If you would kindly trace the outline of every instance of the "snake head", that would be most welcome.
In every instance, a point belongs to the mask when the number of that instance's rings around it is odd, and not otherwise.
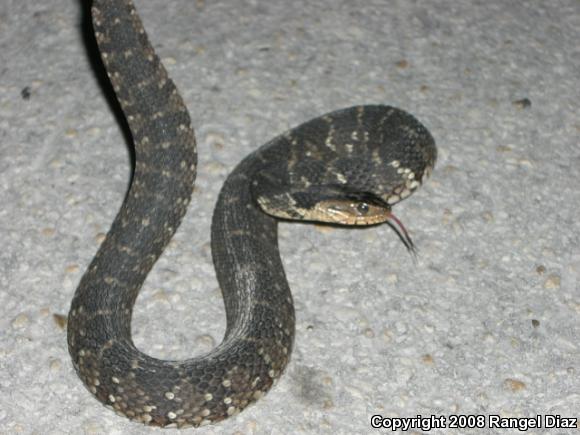
[[[270,183],[267,189],[262,187],[258,178],[254,183],[254,196],[262,211],[272,216],[284,219],[308,221],[340,225],[361,226],[380,224],[387,221],[391,212],[391,207],[379,198],[370,194],[345,191],[344,186],[332,185],[286,186],[282,188]]]
[[[269,185],[269,194],[255,194],[256,200],[262,211],[274,217],[283,219],[309,221],[328,224],[351,226],[368,226],[386,223],[394,230],[409,252],[416,256],[415,246],[404,225],[392,212],[390,204],[379,196],[368,192],[359,192],[351,191],[343,186],[336,185],[311,187],[305,190],[288,189],[283,192],[274,193],[274,187]],[[260,184],[256,181],[252,184],[256,187]]]

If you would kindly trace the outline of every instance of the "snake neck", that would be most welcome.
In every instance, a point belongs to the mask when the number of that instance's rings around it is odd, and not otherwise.
[[[256,335],[258,323],[265,323],[270,329],[276,342],[283,343],[281,347],[284,353],[289,354],[294,332],[294,314],[292,300],[279,253],[277,235],[277,221],[260,210],[251,193],[250,185],[254,175],[264,168],[262,149],[248,157],[237,166],[227,179],[220,193],[214,212],[212,224],[212,255],[217,277],[224,297],[227,321],[226,339],[246,334]]]

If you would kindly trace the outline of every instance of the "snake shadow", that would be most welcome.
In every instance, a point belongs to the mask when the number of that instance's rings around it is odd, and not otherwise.
[[[106,99],[109,108],[121,129],[125,144],[129,153],[131,161],[131,173],[130,180],[132,181],[134,173],[135,163],[135,151],[133,143],[133,139],[128,124],[122,111],[121,107],[116,98],[116,95],[107,75],[94,34],[91,13],[92,0],[79,0],[81,8],[80,31],[86,49],[85,53],[89,64],[100,87],[102,92]]]
[[[335,229],[348,229],[348,231],[364,231],[367,229],[388,226],[395,234],[405,247],[415,265],[417,264],[419,256],[419,248],[411,241],[410,243],[391,221],[358,226],[338,224],[337,223],[323,222],[301,221],[288,219],[277,217],[276,219],[280,222],[289,223],[293,225],[304,225],[308,226],[317,225],[317,226]]]

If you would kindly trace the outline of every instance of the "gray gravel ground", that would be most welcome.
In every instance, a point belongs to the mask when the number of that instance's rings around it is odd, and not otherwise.
[[[527,417],[549,414],[574,417],[580,408],[580,191],[580,2],[576,0],[540,1],[274,0],[136,1],[151,38],[190,108],[200,147],[200,169],[196,192],[184,224],[149,278],[137,304],[133,326],[136,345],[159,358],[183,358],[204,353],[219,342],[225,329],[224,310],[209,253],[209,224],[216,195],[227,174],[243,156],[285,129],[328,111],[357,104],[386,103],[412,112],[432,131],[441,154],[433,177],[417,194],[394,209],[410,230],[421,253],[415,265],[388,226],[364,230],[331,230],[310,225],[282,224],[280,231],[281,250],[297,309],[297,336],[293,359],[283,378],[266,397],[234,419],[198,433],[334,433],[377,433],[369,424],[373,413],[388,417],[469,414]],[[0,11],[0,434],[142,434],[156,431],[118,417],[95,401],[75,375],[67,352],[65,326],[57,320],[67,312],[76,285],[123,200],[130,174],[130,148],[101,84],[93,44],[83,23],[83,6],[79,0],[26,1],[3,0]],[[528,433],[570,433],[542,428]],[[462,433],[466,430],[440,430],[427,433]],[[484,429],[468,433],[503,433],[498,430]]]

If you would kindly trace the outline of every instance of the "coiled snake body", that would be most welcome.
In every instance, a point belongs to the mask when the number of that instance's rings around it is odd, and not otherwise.
[[[180,95],[152,48],[131,0],[95,0],[92,11],[95,33],[106,69],[131,129],[136,149],[135,173],[129,192],[110,230],[78,286],[69,313],[68,342],[75,369],[90,391],[104,404],[134,420],[153,425],[182,427],[203,425],[232,416],[265,394],[287,365],[292,350],[295,324],[293,303],[277,248],[277,218],[312,220],[354,225],[372,224],[394,220],[389,207],[414,191],[434,165],[437,150],[430,134],[413,116],[388,106],[360,106],[334,112],[308,122],[276,138],[245,158],[228,177],[219,195],[212,222],[212,255],[226,308],[227,328],[223,342],[206,356],[182,361],[165,361],[152,358],[137,350],[131,339],[131,311],[143,281],[179,225],[189,203],[196,172],[196,146],[189,115]],[[403,228],[402,241],[413,247]]]

